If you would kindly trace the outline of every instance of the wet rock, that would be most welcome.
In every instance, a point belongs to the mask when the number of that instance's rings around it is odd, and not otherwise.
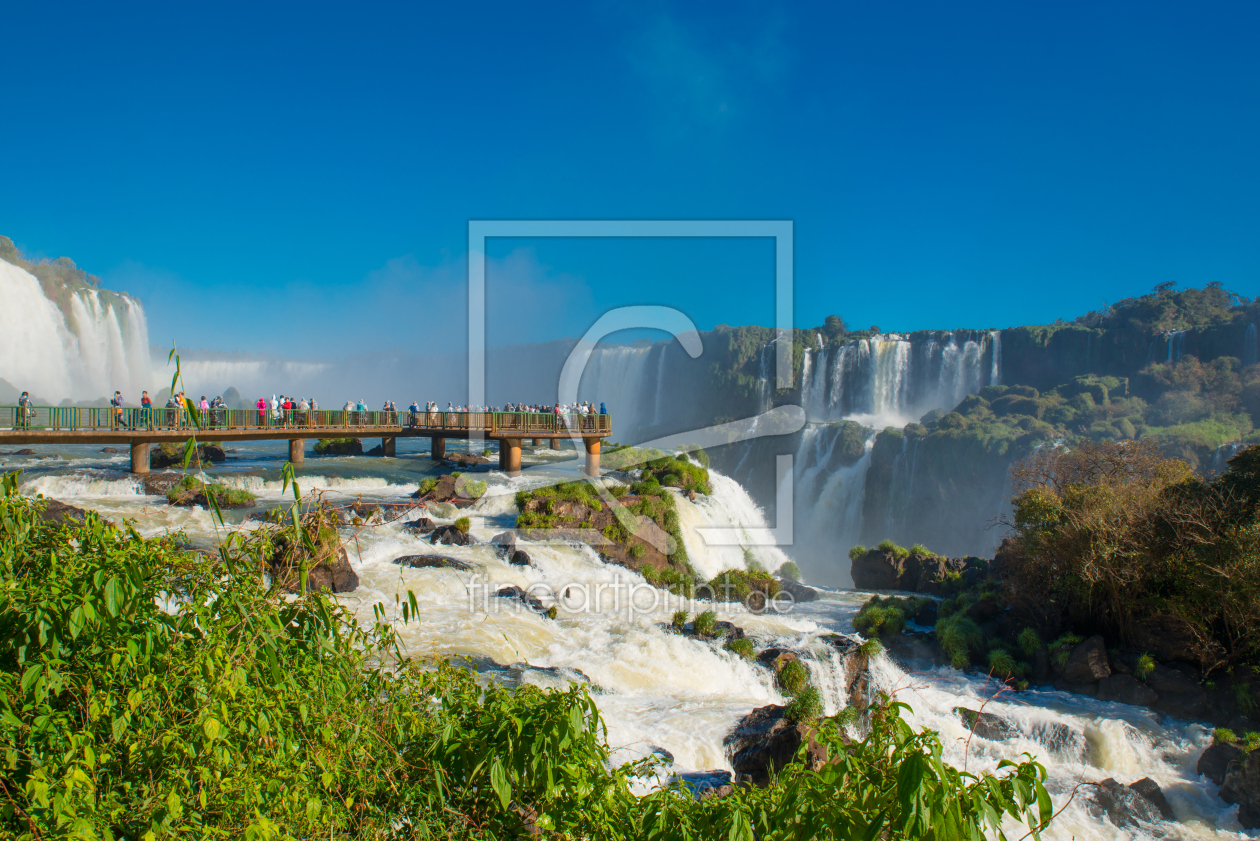
[[[778,582],[780,591],[789,594],[794,603],[810,602],[819,599],[819,594],[815,589],[790,579],[780,578]],[[787,601],[780,596],[776,596],[775,602]]]
[[[916,586],[924,566],[925,556],[913,555],[898,559],[892,551],[887,551],[876,548],[869,551],[851,562],[851,575],[855,589],[878,590],[911,590]]]
[[[1125,674],[1114,674],[1100,680],[1098,686],[1098,699],[1106,701],[1113,701],[1128,704],[1146,706],[1155,702],[1159,697],[1155,691],[1131,675]]]
[[[44,521],[58,525],[64,525],[68,519],[82,522],[86,516],[86,510],[53,499],[47,499],[44,509],[40,515]]]
[[[758,661],[770,668],[777,674],[788,662],[796,661],[800,659],[796,653],[787,649],[781,648],[768,648],[758,654]]]
[[[999,716],[988,712],[972,710],[964,707],[955,707],[954,712],[958,715],[964,726],[971,730],[977,736],[994,741],[1001,741],[1019,734],[1018,728]]]
[[[870,705],[872,696],[871,689],[871,679],[869,667],[869,656],[863,652],[860,642],[842,634],[832,634],[821,638],[839,653],[845,680],[843,688],[848,705],[862,709]]]
[[[463,571],[475,571],[479,568],[471,563],[447,556],[432,554],[424,554],[420,555],[410,555],[396,558],[390,563],[413,568],[448,568]]]
[[[1218,742],[1208,747],[1200,757],[1196,766],[1197,773],[1205,776],[1219,786],[1223,784],[1230,764],[1234,760],[1244,756],[1245,752],[1240,746],[1231,742]]]
[[[149,473],[141,476],[142,487],[146,495],[164,495],[185,478],[185,474],[172,472]]]
[[[447,454],[444,460],[447,465],[465,467],[487,464],[491,463],[491,459],[478,454],[462,452],[453,452]]]
[[[1056,690],[1094,697],[1098,696],[1098,683],[1073,683],[1060,678],[1053,681],[1053,686]]]
[[[677,773],[670,780],[670,784],[679,784],[690,792],[696,799],[701,800],[728,795],[734,791],[731,772],[719,769]]]
[[[513,531],[505,531],[497,534],[490,538],[489,544],[495,547],[505,559],[510,559],[517,549],[517,534]]]
[[[1137,792],[1155,805],[1164,820],[1174,820],[1174,813],[1167,799],[1159,785],[1151,777],[1146,777],[1129,785],[1129,788]]]
[[[32,456],[36,454],[34,450],[29,448],[16,450],[3,453],[5,455]]]
[[[384,449],[382,445],[376,445],[364,453],[364,455],[369,456],[384,456]]]
[[[499,597],[514,599],[529,607],[537,612],[554,618],[555,612],[554,608],[548,609],[539,599],[520,587],[515,585],[499,589],[495,595]]]
[[[736,775],[736,781],[747,781],[758,786],[768,786],[771,773],[780,771],[794,759],[802,743],[808,743],[805,760],[808,767],[817,770],[827,761],[826,750],[814,740],[815,727],[809,723],[794,724],[784,717],[786,707],[779,705],[768,705],[754,710],[744,717],[724,739],[723,743]]]
[[[930,600],[921,605],[912,618],[914,622],[920,625],[928,627],[932,627],[936,624],[938,617],[939,604],[935,601]]]
[[[1238,820],[1243,827],[1249,829],[1260,828],[1260,749],[1238,757],[1228,765],[1223,784],[1220,789],[1220,796],[1225,802],[1239,805]]]
[[[1110,778],[1093,788],[1089,802],[1094,806],[1089,810],[1098,815],[1104,815],[1118,828],[1136,828],[1142,823],[1154,823],[1160,821],[1163,817],[1159,807],[1141,792]]]
[[[433,532],[437,527],[433,520],[427,517],[421,517],[415,520],[408,522],[404,525],[408,528],[423,534],[428,534]]]
[[[436,527],[431,534],[429,542],[433,545],[451,545],[466,546],[475,544],[476,540],[469,534],[458,529],[451,525]]]
[[[175,466],[183,467],[185,450],[183,444],[161,444],[163,445],[150,447],[150,467],[156,469],[162,469]],[[189,460],[188,467],[204,467],[216,462],[222,462],[226,460],[226,454],[222,447],[212,444],[199,444]]]
[[[1101,636],[1095,635],[1076,646],[1071,653],[1062,674],[1063,679],[1069,683],[1084,684],[1096,682],[1111,675],[1105,641]]]
[[[1179,718],[1192,718],[1200,716],[1206,710],[1208,699],[1207,692],[1189,672],[1181,669],[1159,664],[1147,676],[1146,681],[1150,688],[1157,692],[1159,697],[1155,704],[1158,709]]]
[[[971,557],[946,558],[934,556],[924,558],[918,579],[905,588],[931,595],[949,595],[979,583],[989,574],[989,562],[981,558]]]
[[[669,763],[673,763],[675,758],[671,751],[660,746],[652,745],[650,751],[651,754],[659,757]]]
[[[1039,722],[1033,726],[1032,733],[1034,740],[1043,745],[1054,754],[1073,761],[1081,761],[1085,757],[1087,745],[1083,732],[1075,729],[1066,723],[1058,722]]]
[[[346,549],[342,546],[332,558],[308,569],[306,583],[308,592],[327,590],[333,593],[351,592],[358,587],[359,579],[349,561]],[[299,592],[298,570],[294,568],[281,568],[272,564],[272,575],[281,587],[291,592]]]
[[[520,566],[533,566],[531,557],[523,550],[518,549],[514,551],[509,559],[509,564]]]
[[[995,620],[1001,614],[1001,609],[993,595],[986,595],[966,610],[965,617],[981,625]]]
[[[123,452],[120,449],[112,447],[105,447],[100,450],[101,453],[113,454],[117,454]]]
[[[364,455],[362,439],[318,439],[315,450],[317,455]]]

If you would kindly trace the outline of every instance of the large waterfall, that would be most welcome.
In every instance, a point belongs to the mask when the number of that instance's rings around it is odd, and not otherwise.
[[[38,278],[20,267],[0,259],[0,298],[5,304],[0,310],[0,377],[19,392],[29,390],[32,396],[46,401],[91,400],[111,395],[114,390],[121,390],[130,402],[138,402],[141,389],[153,389],[145,315],[138,301],[128,296],[90,287],[45,289]],[[0,399],[12,400],[16,395],[3,394]]]

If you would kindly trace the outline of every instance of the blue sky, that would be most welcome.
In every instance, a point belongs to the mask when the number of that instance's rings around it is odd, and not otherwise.
[[[990,3],[672,4],[557,3],[542,11],[520,4],[292,5],[114,6],[24,3],[6,10],[0,230],[34,256],[65,256],[145,300],[153,343],[313,357],[463,341],[466,223],[469,218],[789,218],[795,223],[796,322],[807,327],[836,312],[852,325],[899,329],[1002,326],[1067,318],[1169,280],[1196,286],[1216,279],[1243,295],[1260,295],[1260,7],[1254,3]],[[676,305],[701,326],[772,322],[773,249],[767,241],[625,242],[497,241],[490,253],[488,334],[494,344],[578,335],[608,307],[640,303]]]

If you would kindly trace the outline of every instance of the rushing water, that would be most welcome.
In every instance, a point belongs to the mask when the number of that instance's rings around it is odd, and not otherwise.
[[[468,512],[478,545],[442,547],[441,553],[475,564],[476,572],[399,567],[392,559],[435,550],[399,523],[367,527],[347,545],[361,587],[338,598],[366,623],[379,603],[392,613],[396,599],[413,592],[421,609],[419,622],[399,626],[402,638],[412,656],[470,657],[479,670],[498,679],[553,686],[575,680],[592,684],[618,760],[641,757],[660,747],[674,755],[674,771],[730,769],[721,740],[741,717],[760,705],[785,702],[767,671],[711,644],[676,635],[665,628],[680,601],[648,586],[640,576],[604,562],[585,544],[521,542],[535,567],[512,567],[484,541],[514,523],[513,493],[525,487],[576,476],[581,463],[571,452],[526,449],[520,478],[484,471],[491,490]],[[1198,756],[1211,740],[1207,726],[1162,719],[1149,711],[1044,689],[998,695],[984,709],[1011,721],[1020,735],[1002,743],[969,736],[953,709],[959,705],[975,709],[999,689],[995,683],[926,662],[897,665],[883,656],[873,666],[875,687],[911,704],[914,724],[939,730],[948,762],[974,770],[994,770],[1001,759],[1032,751],[1050,770],[1049,790],[1060,806],[1076,784],[1113,777],[1127,783],[1152,775],[1164,789],[1180,821],[1125,834],[1088,810],[1086,798],[1079,794],[1045,836],[1054,839],[1174,838],[1242,838],[1235,813],[1193,769]],[[98,510],[111,519],[129,518],[147,535],[181,529],[197,544],[215,543],[214,524],[202,509],[171,508],[162,498],[143,495],[141,483],[124,473],[126,456],[80,447],[38,447],[36,457],[3,457],[2,469],[25,468],[23,487]],[[762,647],[778,645],[801,651],[830,714],[838,711],[844,675],[822,634],[852,631],[852,618],[869,593],[828,589],[817,602],[798,605],[788,613],[756,615],[737,605],[717,605],[718,618],[736,622]],[[421,478],[437,473],[424,441],[405,440],[396,459],[357,457],[310,458],[298,471],[304,492],[321,488],[330,500],[405,503]],[[765,528],[765,517],[738,483],[714,472],[712,496],[676,500],[692,565],[705,576],[746,564],[743,546],[708,546],[701,529],[718,525],[752,533]],[[271,442],[236,446],[228,461],[208,472],[256,492],[263,506],[284,503],[279,471],[288,450]],[[554,622],[492,593],[509,584],[528,588],[560,611]],[[758,563],[773,570],[793,555],[794,547],[747,547]],[[841,474],[808,476],[823,506],[843,498],[827,488],[847,481]],[[441,506],[428,511],[439,522],[449,522],[458,512]],[[818,519],[852,514],[820,507]],[[234,511],[238,529],[254,527]]]

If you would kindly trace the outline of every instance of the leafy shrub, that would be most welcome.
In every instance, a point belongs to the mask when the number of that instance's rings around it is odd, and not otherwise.
[[[1143,653],[1137,660],[1134,670],[1134,675],[1139,679],[1144,681],[1154,669],[1156,664],[1154,658],[1148,653]]]
[[[679,610],[674,613],[672,617],[671,626],[678,631],[683,631],[686,625],[688,617],[688,612],[685,610]]]
[[[958,669],[966,669],[972,664],[973,659],[983,653],[984,641],[983,633],[975,622],[959,614],[937,621],[936,630],[939,646],[950,659],[951,666]]]
[[[721,601],[749,603],[749,598],[754,592],[760,593],[768,600],[779,594],[779,583],[766,572],[731,569],[723,572],[709,582],[707,588],[712,599]]]
[[[1213,744],[1220,744],[1233,743],[1237,741],[1237,736],[1234,731],[1226,728],[1216,728],[1213,733]]]
[[[848,556],[851,561],[855,561],[866,555],[868,551],[866,547],[859,545],[853,545],[848,552]]]
[[[460,497],[467,499],[479,499],[484,495],[487,489],[487,482],[481,481],[464,479],[464,480],[457,482],[457,492]]]
[[[780,668],[777,676],[778,684],[785,694],[795,697],[800,695],[808,685],[809,681],[808,669],[798,660],[794,659],[788,661]]]
[[[1013,677],[1017,672],[1018,667],[1015,660],[1005,648],[997,648],[990,651],[988,657],[988,665],[991,674],[1003,679]]]
[[[1027,658],[1032,659],[1036,657],[1041,650],[1042,646],[1042,642],[1035,629],[1028,627],[1020,632],[1017,639],[1018,644],[1021,650]]]
[[[854,629],[865,636],[876,636],[899,633],[903,630],[906,620],[905,614],[895,599],[884,600],[879,597],[873,597],[861,609],[853,621]]]
[[[702,637],[709,638],[716,636],[716,613],[710,609],[697,615],[694,625],[695,634]]]
[[[417,492],[418,496],[423,496],[431,492],[438,482],[439,481],[437,477],[427,477],[420,482]]]
[[[1246,714],[1254,712],[1257,707],[1255,697],[1250,684],[1244,681],[1240,681],[1234,685],[1233,689],[1235,700],[1241,710]]]
[[[456,530],[466,534],[470,529],[471,525],[469,517],[461,517],[454,521],[453,526]]]
[[[797,582],[801,581],[801,573],[797,564],[791,561],[788,561],[781,565],[778,571],[778,575],[783,578],[792,580]]]
[[[627,548],[627,553],[633,558],[637,560],[642,559],[646,554],[646,549],[641,543],[634,543]]]
[[[753,659],[755,656],[755,649],[752,642],[745,638],[740,638],[729,641],[725,646],[727,649],[745,659]]]
[[[938,555],[930,550],[924,545],[916,543],[910,548],[909,553],[915,555],[921,555],[931,557],[939,557]]]
[[[1074,647],[1083,641],[1082,637],[1073,633],[1065,633],[1051,644],[1050,649],[1052,662],[1061,670],[1066,667],[1072,651]]]
[[[787,705],[784,711],[785,718],[792,723],[798,724],[814,720],[822,716],[824,708],[821,694],[818,689],[812,686],[807,686]]]
[[[871,638],[862,643],[858,648],[861,653],[869,658],[874,658],[883,652],[883,646],[878,638]]]

